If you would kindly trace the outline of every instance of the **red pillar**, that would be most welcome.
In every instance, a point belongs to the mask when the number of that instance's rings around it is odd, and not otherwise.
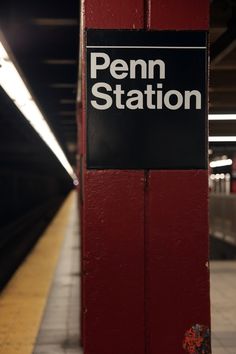
[[[208,173],[207,169],[169,170],[139,170],[135,171],[119,170],[87,170],[84,162],[83,183],[84,200],[83,217],[83,340],[85,354],[181,354],[188,353],[188,345],[194,336],[200,335],[199,340],[208,342],[208,330],[210,326],[209,303],[208,236],[208,216],[207,211]],[[103,29],[189,30],[208,30],[208,0],[151,0],[144,2],[140,0],[99,0],[84,0],[84,28]],[[84,143],[82,149],[86,160],[86,137],[85,68],[83,68],[83,135]],[[204,352],[211,353],[209,348]]]
[[[143,231],[144,225],[144,171],[104,170],[86,170],[84,176],[84,239],[83,246],[84,292],[84,309],[83,342],[85,354],[144,354],[144,349],[144,235]],[[122,29],[143,28],[143,0],[123,0],[119,1],[113,0],[86,0],[84,4],[84,27],[99,29],[103,28]]]
[[[189,329],[196,331],[200,325],[204,333],[210,326],[208,243],[208,169],[204,170],[188,170],[148,171],[148,190],[146,198],[146,252],[147,268],[146,289],[148,301],[146,310],[147,322],[147,353],[153,353],[184,354],[183,342],[190,341]],[[147,24],[149,30],[208,30],[209,16],[209,2],[205,0],[150,0],[148,8]]]

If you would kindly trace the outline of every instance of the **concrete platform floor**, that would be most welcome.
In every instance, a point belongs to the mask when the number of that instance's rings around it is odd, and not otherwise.
[[[34,351],[34,354],[82,354],[79,344],[79,335],[80,331],[79,316],[80,290],[79,292],[80,273],[79,250],[80,252],[78,225],[78,211],[76,203],[76,196],[74,196],[74,200],[69,222],[67,228],[64,242],[49,296]]]
[[[212,354],[236,354],[236,261],[213,261],[211,264],[211,300],[212,322]]]

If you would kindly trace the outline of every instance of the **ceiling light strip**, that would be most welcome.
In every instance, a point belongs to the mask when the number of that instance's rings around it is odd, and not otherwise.
[[[221,120],[219,121],[226,120],[236,120],[236,114],[209,114],[208,118],[210,122],[211,121],[216,121]]]
[[[222,160],[217,160],[210,162],[210,167],[213,168],[219,167],[228,166],[232,165],[233,161],[232,163],[232,159],[220,159]]]
[[[66,157],[64,153],[45,119],[34,100],[21,76],[17,70],[13,62],[7,52],[1,41],[0,42],[0,85],[24,116],[31,125],[55,155],[71,177],[75,180],[77,179],[72,167]]]
[[[209,138],[209,142],[236,142],[236,136],[210,136]]]

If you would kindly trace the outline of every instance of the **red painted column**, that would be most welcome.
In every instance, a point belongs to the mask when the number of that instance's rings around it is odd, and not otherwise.
[[[146,283],[145,287],[146,303],[146,319],[147,333],[146,342],[148,354],[175,354],[194,353],[199,351],[190,351],[188,344],[196,345],[196,339],[199,334],[199,341],[204,341],[209,344],[208,331],[210,326],[209,281],[208,254],[208,170],[175,170],[147,171],[147,191],[145,199],[146,216],[145,220],[146,268]],[[148,7],[147,22],[148,30],[208,30],[208,12],[209,2],[205,0],[151,0]],[[210,353],[209,345],[206,350],[201,353]]]
[[[81,97],[79,97],[79,102],[77,106],[77,133],[79,141],[78,147],[77,174],[79,182],[78,189],[78,198],[79,226],[80,248],[80,257],[81,255],[80,264],[80,308],[83,309],[83,264],[82,260],[83,256],[83,233],[84,235],[83,228],[83,208],[84,210],[83,201],[83,179],[84,181],[83,174],[83,153],[84,139],[83,135],[82,112],[82,106]],[[83,345],[83,318],[81,310],[79,319],[80,323],[80,334],[79,332],[80,340],[80,344]]]
[[[144,214],[144,171],[104,170],[86,170],[85,166],[84,179],[84,216],[83,229],[84,233],[83,250],[83,341],[85,354],[144,354],[144,348]],[[99,29],[103,28],[116,29],[122,29],[143,28],[143,0],[109,0],[84,0],[84,29]],[[83,75],[83,85],[86,80]]]
[[[84,248],[83,252],[84,270],[84,322],[83,339],[85,354],[96,354],[125,353],[144,354],[144,317],[143,306],[144,302],[143,227],[144,219],[143,212],[144,208],[143,201],[143,172],[99,171],[87,171],[85,180],[84,229]]]
[[[149,170],[145,171],[105,170],[86,170],[86,108],[85,85],[85,51],[83,51],[82,88],[82,112],[83,192],[83,341],[85,354],[182,354],[189,352],[187,346],[195,336],[200,335],[199,341],[206,340],[207,330],[210,326],[209,303],[208,236],[207,194],[208,190],[208,170]],[[120,0],[84,0],[84,29],[130,29],[165,30],[208,30],[208,1],[177,0]]]

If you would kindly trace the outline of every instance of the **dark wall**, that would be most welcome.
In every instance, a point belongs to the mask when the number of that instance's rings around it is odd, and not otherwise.
[[[49,203],[53,200],[60,199],[61,201],[73,186],[71,178],[51,151],[41,139],[2,90],[0,88],[0,228],[12,222],[17,218],[37,207],[43,204]]]
[[[14,173],[0,172],[0,193],[1,197],[0,206],[0,228],[8,224],[27,213],[31,210],[41,205],[54,200],[62,200],[65,195],[67,194],[70,189],[70,182],[62,179],[58,179],[52,176],[30,174],[26,175],[20,173],[16,171]]]

